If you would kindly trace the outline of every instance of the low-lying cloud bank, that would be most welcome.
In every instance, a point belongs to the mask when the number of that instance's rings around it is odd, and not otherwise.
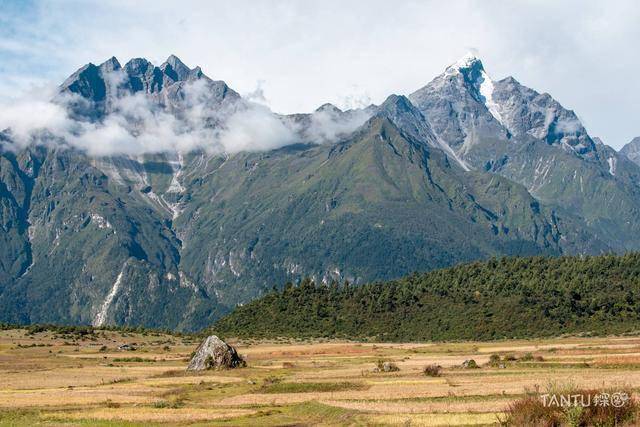
[[[40,91],[0,106],[0,130],[4,130],[11,142],[1,142],[5,149],[19,149],[31,144],[53,144],[81,149],[91,156],[128,155],[201,149],[213,153],[236,153],[242,151],[266,151],[299,142],[327,143],[353,131],[369,117],[365,112],[348,113],[317,111],[308,116],[306,121],[296,121],[287,116],[277,115],[264,105],[242,99],[225,102],[213,101],[207,81],[199,80],[186,84],[178,102],[171,99],[161,99],[156,95],[139,92],[134,94],[118,93],[118,80],[113,80],[115,96],[108,98],[108,113],[94,120],[79,117],[74,111],[93,108],[89,101],[74,94],[61,94],[56,90]]]

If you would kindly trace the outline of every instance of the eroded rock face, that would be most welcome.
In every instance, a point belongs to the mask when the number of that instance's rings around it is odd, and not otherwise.
[[[187,370],[201,371],[211,369],[231,369],[246,366],[246,362],[237,352],[235,348],[229,345],[216,336],[213,335],[206,338],[199,346],[189,364]]]

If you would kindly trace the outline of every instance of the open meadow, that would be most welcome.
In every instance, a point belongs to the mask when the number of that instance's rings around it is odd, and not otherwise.
[[[240,369],[197,373],[185,371],[190,356],[200,341],[195,337],[101,330],[89,334],[65,333],[49,330],[31,333],[24,329],[0,331],[0,425],[248,425],[496,425],[509,404],[531,392],[566,386],[588,389],[617,387],[636,392],[640,383],[640,338],[634,336],[596,338],[570,337],[544,340],[479,342],[382,344],[349,342],[230,341],[246,359],[248,366]],[[380,360],[400,369],[381,373],[376,368]],[[462,368],[463,363],[472,358],[478,368]],[[422,371],[429,365],[441,365],[428,375]]]

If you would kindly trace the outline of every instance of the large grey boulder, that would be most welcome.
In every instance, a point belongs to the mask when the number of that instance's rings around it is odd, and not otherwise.
[[[235,348],[229,345],[216,336],[213,335],[206,338],[197,349],[186,370],[191,370],[198,371],[212,369],[229,369],[246,366],[246,362],[237,352]]]

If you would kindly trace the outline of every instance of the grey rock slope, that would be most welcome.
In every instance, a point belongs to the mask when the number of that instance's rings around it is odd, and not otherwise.
[[[616,250],[639,249],[639,241],[634,237],[638,232],[638,222],[634,219],[640,210],[638,187],[640,180],[640,169],[626,158],[603,144],[596,144],[586,131],[574,112],[564,108],[548,94],[541,94],[520,84],[511,77],[492,82],[478,57],[468,56],[452,66],[426,86],[410,95],[410,100],[423,112],[436,134],[448,143],[460,158],[474,169],[482,169],[499,174],[523,185],[539,200],[559,212],[570,213],[582,219],[588,229]]]
[[[619,153],[640,166],[640,137],[636,137],[631,141],[624,146],[622,148]]]
[[[197,149],[130,156],[93,157],[77,149],[50,143],[13,148],[9,132],[1,134],[4,141],[0,164],[0,320],[14,322],[125,324],[192,330],[204,327],[230,310],[274,287],[309,276],[321,282],[344,280],[361,283],[498,255],[598,253],[640,247],[638,236],[638,166],[605,145],[593,141],[571,113],[549,97],[523,87],[511,79],[492,83],[477,58],[466,58],[410,97],[392,95],[381,105],[346,112],[327,104],[312,113],[275,117],[295,129],[297,140],[279,149],[235,154]],[[146,108],[162,110],[181,121],[194,87],[211,112],[245,103],[225,82],[214,81],[172,56],[158,68],[144,59],[132,59],[122,68],[115,57],[99,66],[88,64],[63,83],[58,99],[82,122],[101,122],[120,109],[127,96],[143,97]],[[215,115],[200,117],[212,130],[225,125]]]

